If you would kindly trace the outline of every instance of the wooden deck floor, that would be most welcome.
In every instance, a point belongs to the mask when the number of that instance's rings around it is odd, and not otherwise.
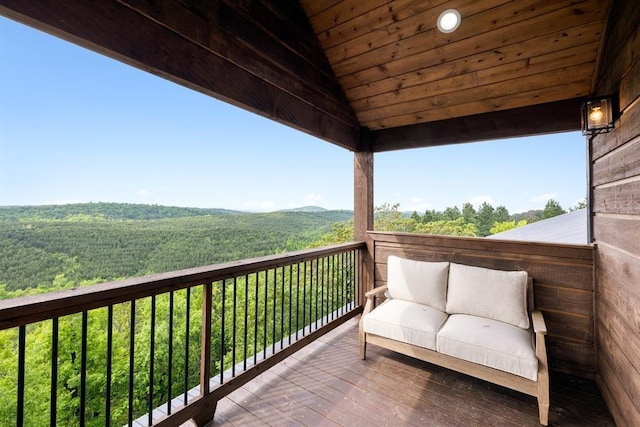
[[[319,426],[538,426],[538,412],[535,398],[370,345],[368,349],[368,360],[362,361],[358,354],[357,319],[353,319],[287,359],[219,402],[212,426],[277,426],[294,425]],[[553,373],[551,380],[551,405],[549,421],[552,426],[614,426],[594,382]]]

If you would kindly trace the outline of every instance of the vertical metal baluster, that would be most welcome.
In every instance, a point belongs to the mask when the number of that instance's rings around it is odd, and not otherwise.
[[[360,276],[359,271],[360,256],[359,251],[355,250],[353,252],[353,260],[352,269],[353,273],[352,298],[352,308],[355,308],[359,301],[358,298],[359,293],[358,282]]]
[[[285,314],[284,313],[285,307],[284,303],[285,291],[285,268],[283,265],[281,268],[281,285],[282,283],[281,292],[281,308],[280,331],[280,338],[281,336],[280,345],[280,349],[282,350],[284,346],[284,318]]]
[[[320,302],[321,306],[320,319],[320,326],[324,325],[324,309],[325,303],[324,299],[325,281],[325,258],[324,257],[319,260],[321,263],[320,283],[321,291],[321,297]]]
[[[131,425],[133,424],[133,410],[134,398],[133,394],[134,390],[134,367],[135,357],[134,353],[135,347],[135,300],[132,300],[130,304],[130,332],[129,355],[129,369],[128,400],[128,424]]]
[[[186,300],[185,304],[186,308],[185,317],[185,354],[184,377],[184,402],[185,407],[188,403],[189,377],[189,367],[190,345],[190,316],[191,294],[191,287],[186,288]]]
[[[268,274],[265,270],[265,280],[264,305],[263,340],[263,359],[266,358],[267,342],[267,330],[268,308]]]
[[[109,304],[107,315],[107,338],[106,371],[106,379],[105,402],[105,426],[110,427],[111,407],[111,390],[112,368],[112,359],[113,337],[113,306]]]
[[[307,264],[305,260],[302,265],[303,267],[303,302],[302,325],[302,335],[305,336],[306,334],[306,309],[307,305],[306,290],[306,282],[307,282],[306,278],[307,270],[306,266]]]
[[[334,305],[333,296],[334,284],[333,277],[334,279],[333,270],[333,255],[327,256],[327,315],[326,313],[327,319],[328,324],[333,318],[333,303]]]
[[[200,396],[206,396],[210,393],[211,377],[211,367],[212,319],[212,283],[203,284],[202,293],[202,318],[201,341],[200,372]]]
[[[23,427],[24,423],[24,405],[25,383],[25,364],[26,342],[26,326],[22,324],[19,328],[18,353],[18,363],[17,406],[17,415],[16,421],[17,427]]]
[[[58,368],[59,322],[58,316],[52,319],[51,364],[51,379],[50,402],[50,427],[56,427],[57,411],[57,384]]]
[[[148,410],[148,424],[151,425],[153,424],[153,419],[152,415],[153,409],[154,377],[154,365],[155,343],[155,329],[156,307],[156,297],[154,294],[151,298],[151,308],[150,331],[149,363],[149,385]]]
[[[309,319],[308,326],[310,332],[314,330],[313,325],[313,314],[315,298],[313,293],[314,275],[313,260],[309,260]]]
[[[315,328],[318,329],[318,302],[321,301],[318,297],[320,286],[318,278],[319,276],[319,259],[317,258],[313,261],[315,261],[315,271],[314,273],[316,286],[315,299]]]
[[[225,326],[226,286],[226,279],[223,279],[221,283],[222,287],[222,293],[221,300],[222,298],[221,307],[221,327],[220,350],[220,384],[223,384],[224,378],[224,358],[225,336]]]
[[[338,274],[340,277],[340,281],[338,281],[338,306],[340,310],[339,314],[344,314],[344,285],[347,278],[345,273],[344,256],[344,251],[338,255],[338,259],[340,260],[338,270]]]
[[[362,251],[359,251],[357,255],[356,268],[357,266],[356,291],[356,298],[357,304],[361,304],[362,292],[362,283],[363,265],[362,267],[363,262],[363,258]]]
[[[333,318],[338,316],[338,282],[336,276],[336,268],[340,268],[340,266],[336,267],[336,262],[338,255],[334,254],[331,257],[331,296],[332,294],[331,303],[331,321]]]
[[[167,399],[167,414],[170,415],[172,410],[171,403],[172,397],[173,375],[173,350],[174,344],[173,340],[174,324],[174,291],[169,292],[169,318],[168,355],[168,376],[167,383],[168,381]]]
[[[288,290],[289,314],[288,318],[289,322],[288,335],[288,342],[291,346],[292,326],[292,309],[293,303],[292,299],[293,277],[293,265],[289,265],[289,281]]]
[[[349,286],[348,290],[349,300],[348,306],[349,310],[353,309],[354,295],[354,288],[353,286],[355,282],[355,274],[354,270],[355,264],[355,251],[351,250],[349,253]]]
[[[80,384],[80,425],[82,426],[86,425],[86,395],[87,363],[87,346],[88,312],[84,311],[82,314],[81,339],[81,361]]]
[[[235,276],[233,279],[233,320],[232,343],[232,377],[235,377],[236,353],[236,336],[237,310],[236,306],[237,302],[237,279]]]
[[[330,254],[327,258],[327,276],[326,274],[327,282],[326,284],[327,288],[327,299],[326,297],[327,304],[327,308],[326,315],[327,323],[329,323],[332,318],[333,294],[333,275],[332,270],[333,266],[332,262],[333,258]]]
[[[337,254],[336,256],[337,260],[337,264],[336,268],[337,274],[337,281],[335,285],[336,289],[336,297],[337,301],[336,310],[336,318],[340,317],[342,301],[342,296],[341,292],[343,280],[343,267],[341,263],[342,254]]]
[[[298,340],[299,322],[299,309],[300,305],[299,301],[300,279],[300,265],[299,262],[296,266],[296,300],[295,323],[295,333],[296,341]]]
[[[340,317],[341,301],[341,284],[343,279],[342,275],[341,254],[335,254],[334,257],[334,283],[335,295],[334,310],[336,318]]]
[[[244,356],[243,369],[246,370],[247,368],[247,352],[248,348],[247,345],[248,333],[247,329],[248,325],[248,280],[249,277],[247,273],[244,279],[245,280],[244,295]]]
[[[253,350],[254,358],[254,365],[257,364],[257,352],[258,330],[258,316],[259,294],[258,274],[256,271],[255,276],[255,295],[254,308],[255,312],[254,319],[254,346]]]
[[[272,354],[276,353],[275,352],[276,346],[276,323],[277,291],[277,268],[273,268],[273,296],[274,294],[273,301],[273,306],[272,327]]]

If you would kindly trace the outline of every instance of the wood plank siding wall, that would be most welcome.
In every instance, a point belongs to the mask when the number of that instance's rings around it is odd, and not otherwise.
[[[550,369],[589,378],[595,377],[594,319],[593,306],[594,247],[590,246],[565,245],[536,243],[400,233],[369,232],[374,244],[375,272],[375,286],[385,285],[387,275],[387,259],[390,254],[412,259],[428,261],[447,261],[503,270],[526,270],[534,280],[534,298],[536,307],[543,311],[548,328],[547,343]]]
[[[596,314],[598,383],[617,425],[640,425],[640,54],[640,3],[636,1],[619,1],[614,3],[609,24],[605,50],[596,87],[596,95],[619,94],[620,115],[613,132],[593,139],[590,144],[591,153],[594,237],[597,244],[598,269]]]

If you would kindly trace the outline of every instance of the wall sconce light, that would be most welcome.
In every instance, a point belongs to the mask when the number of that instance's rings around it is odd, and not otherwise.
[[[611,97],[604,97],[600,98],[587,100],[582,107],[582,131],[583,135],[594,136],[603,133],[609,132],[614,129],[613,110],[613,102]]]

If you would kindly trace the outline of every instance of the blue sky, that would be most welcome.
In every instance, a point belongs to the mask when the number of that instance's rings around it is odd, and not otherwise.
[[[333,209],[353,209],[353,153],[343,149],[30,28],[0,17],[0,205],[34,205],[100,201],[265,211],[312,205]],[[551,197],[567,209],[586,197],[585,140],[579,132],[375,154],[375,205],[399,203],[402,211],[440,210],[470,202],[477,206],[485,200],[495,206],[505,205],[511,213],[542,208]]]

